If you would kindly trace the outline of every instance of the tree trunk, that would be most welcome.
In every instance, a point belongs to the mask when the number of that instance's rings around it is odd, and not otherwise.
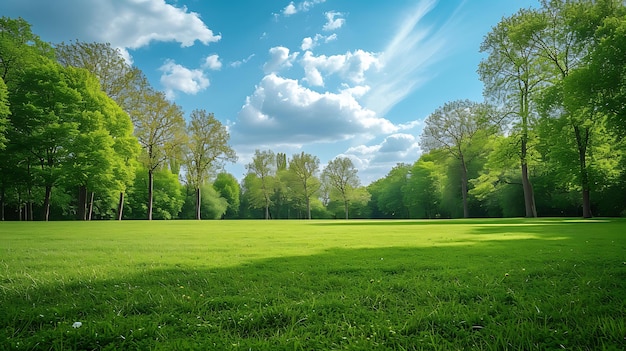
[[[590,189],[589,174],[586,165],[586,152],[590,130],[586,127],[583,134],[579,126],[574,126],[575,134],[579,156],[580,175],[582,192],[582,210],[584,218],[591,218],[592,216],[590,197]]]
[[[44,213],[43,211],[45,221],[49,221],[50,210],[50,206],[51,194],[52,186],[46,184],[45,191],[44,203],[43,207]]]
[[[120,192],[120,194],[117,211],[117,220],[122,220],[123,211],[124,203],[124,192]]]
[[[198,187],[195,189],[196,193],[196,218],[197,220],[201,220],[201,191],[200,187]]]
[[[526,163],[522,163],[521,167],[522,175],[522,182],[524,195],[525,207],[525,216],[528,218],[533,218],[537,217],[537,214],[535,204],[534,193],[533,188],[528,176],[528,166]]]
[[[311,213],[310,200],[310,199],[307,195],[306,201],[307,211],[307,215],[309,220],[312,219]]]
[[[91,221],[92,217],[93,209],[94,196],[94,192],[90,192],[90,199],[88,209],[88,213],[87,220]]]
[[[27,200],[25,204],[25,212],[26,210],[25,216],[25,220],[28,221],[33,221],[34,219],[34,215],[32,197],[32,189],[29,187],[27,192],[28,196]]]
[[[527,153],[528,149],[527,145],[528,139],[528,134],[526,130],[528,121],[524,120],[524,132],[521,139],[521,152],[520,157],[521,165],[522,181],[524,197],[525,207],[525,217],[530,218],[537,218],[537,213],[535,203],[534,193],[533,188],[528,176]]]
[[[345,219],[349,219],[349,201],[346,199],[344,199],[345,218]]]
[[[148,183],[149,181],[148,188],[149,186],[148,193],[148,220],[152,220],[153,199],[153,172],[152,170],[148,170]]]
[[[463,210],[463,214],[464,218],[469,218],[468,195],[468,180],[466,164],[462,153],[460,158],[461,164],[461,183]]]
[[[77,219],[80,220],[85,221],[86,219],[86,203],[87,191],[86,186],[82,185],[80,185],[78,190],[79,194],[78,195]]]
[[[0,211],[1,221],[5,221],[5,191],[3,187],[2,190],[0,192]]]

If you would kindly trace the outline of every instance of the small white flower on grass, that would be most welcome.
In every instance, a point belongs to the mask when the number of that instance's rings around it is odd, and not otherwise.
[[[74,328],[80,328],[82,326],[82,322],[74,322],[72,326]]]

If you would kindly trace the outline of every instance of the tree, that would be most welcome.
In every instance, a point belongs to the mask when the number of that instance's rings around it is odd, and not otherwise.
[[[594,78],[591,71],[586,67],[586,56],[595,46],[594,30],[604,17],[613,16],[619,7],[624,5],[612,0],[593,2],[584,1],[544,0],[536,27],[536,34],[532,39],[531,44],[539,57],[545,61],[547,74],[551,77],[551,85],[542,98],[547,106],[544,117],[563,119],[568,122],[578,155],[578,176],[581,188],[583,217],[588,218],[592,216],[590,195],[592,183],[590,179],[588,160],[593,142],[594,129],[599,128],[603,117],[598,112],[599,101],[593,91]]]
[[[0,78],[0,150],[5,150],[7,141],[6,135],[7,127],[9,121],[8,117],[11,112],[10,112],[8,96],[8,91],[7,87],[2,78]]]
[[[311,198],[317,191],[320,185],[319,181],[316,177],[319,167],[319,159],[318,157],[303,152],[299,154],[294,154],[289,162],[289,172],[294,175],[299,192],[306,204],[307,218],[311,220]]]
[[[403,163],[399,163],[391,169],[386,176],[370,184],[367,188],[368,192],[371,194],[370,205],[372,208],[372,213],[374,217],[387,218],[410,218],[410,208],[404,201],[405,197],[403,195],[405,189],[409,178],[409,174],[411,166]]]
[[[596,45],[588,57],[589,63],[587,68],[593,81],[590,87],[597,100],[596,107],[608,117],[609,130],[614,134],[620,137],[626,136],[626,120],[624,116],[626,112],[626,71],[622,68],[626,67],[626,15],[606,17],[594,33],[596,37]]]
[[[356,169],[350,159],[346,157],[338,157],[330,161],[323,171],[321,177],[323,183],[327,184],[331,191],[331,195],[334,191],[341,197],[344,206],[345,218],[349,219],[349,205],[354,191],[360,184]]]
[[[148,89],[138,91],[134,98],[133,109],[130,114],[135,126],[135,133],[143,149],[143,153],[140,160],[147,170],[148,174],[148,202],[147,217],[150,221],[153,216],[152,212],[153,204],[153,190],[154,186],[153,176],[155,171],[164,166],[168,158],[180,152],[185,142],[185,123],[182,110],[176,104],[168,102],[163,93]]]
[[[131,106],[131,92],[135,90],[142,85],[147,83],[143,74],[139,69],[130,65],[121,54],[120,50],[112,47],[109,43],[87,43],[78,41],[68,43],[62,43],[55,45],[55,55],[58,61],[63,65],[84,68],[98,77],[102,89],[108,96],[114,100],[125,110],[130,110]]]
[[[148,83],[146,78],[140,70],[128,64],[119,51],[107,43],[87,43],[75,41],[69,44],[61,43],[55,46],[56,59],[64,66],[80,67],[86,69],[99,79],[101,89],[121,107],[127,113],[132,112],[138,99],[133,99],[143,90],[148,89]],[[132,123],[127,122],[128,118],[118,114],[118,118],[111,120],[115,123],[109,129],[114,136],[116,143],[114,147],[124,161],[121,166],[116,168],[116,184],[120,191],[117,209],[117,217],[120,221],[123,215],[124,197],[126,188],[131,185],[133,180],[135,163],[138,150],[135,146],[138,142],[128,139],[132,137]]]
[[[13,90],[14,85],[27,68],[37,65],[54,58],[54,51],[49,44],[44,42],[36,35],[32,33],[30,24],[22,18],[14,19],[6,17],[0,17],[0,76],[8,86],[9,90]]]
[[[49,220],[51,191],[61,178],[61,170],[67,162],[72,153],[74,139],[80,135],[79,126],[79,116],[84,107],[81,95],[72,85],[71,78],[72,70],[68,68],[64,69],[54,61],[37,66],[26,70],[17,85],[16,93],[12,97],[11,105],[14,106],[13,116],[20,117],[11,119],[15,132],[14,137],[17,144],[21,145],[32,158],[26,158],[27,167],[32,173],[33,181],[41,185],[45,190],[43,205],[43,220]],[[37,162],[35,167],[32,161]]]
[[[417,218],[439,218],[441,215],[440,207],[441,199],[441,177],[443,173],[442,167],[437,165],[437,160],[430,152],[422,155],[416,163],[412,167],[410,171],[410,176],[407,183],[403,189],[404,196],[403,197],[405,203],[412,208]]]
[[[152,191],[153,195],[152,208],[154,219],[174,219],[178,217],[185,202],[185,196],[184,187],[181,185],[177,175],[172,173],[169,169],[164,168],[155,170],[152,176],[153,187]],[[129,219],[146,219],[149,209],[149,173],[143,164],[135,168],[136,174],[133,181],[133,185],[128,189],[127,196],[127,209],[124,213],[124,218]]]
[[[207,182],[202,185],[200,190],[202,193],[201,198],[201,208],[202,218],[211,219],[220,219],[226,212],[229,206],[227,199],[221,196],[220,192],[216,190],[213,184]],[[183,219],[196,219],[197,215],[196,203],[197,199],[196,189],[188,184],[185,187],[187,191],[187,195],[179,217]]]
[[[228,144],[229,134],[225,127],[214,117],[213,113],[208,113],[204,110],[194,110],[191,114],[189,122],[187,126],[187,132],[189,139],[187,145],[188,150],[184,161],[188,183],[195,189],[196,197],[196,219],[201,220],[201,187],[206,183],[210,173],[222,166],[223,162],[228,161],[236,161],[236,156],[234,151]]]
[[[220,172],[217,176],[213,184],[214,189],[220,194],[220,196],[227,200],[228,204],[228,208],[224,214],[223,218],[228,218],[232,219],[237,217],[239,213],[240,201],[240,188],[239,184],[237,180],[232,174],[224,172]]]
[[[265,212],[265,219],[270,219],[270,205],[272,205],[271,196],[274,191],[274,186],[276,171],[276,156],[271,150],[261,151],[257,149],[251,162],[245,166],[252,178],[250,179],[249,183],[252,187],[247,190],[251,191],[252,206],[258,208],[263,207]]]
[[[480,47],[480,51],[488,54],[487,58],[483,59],[479,66],[478,73],[485,86],[484,95],[498,105],[502,105],[515,116],[513,126],[513,134],[519,141],[519,157],[524,198],[526,217],[537,217],[534,192],[529,176],[528,164],[529,164],[530,135],[534,117],[532,100],[547,78],[542,67],[542,61],[537,58],[536,51],[530,44],[535,32],[534,24],[538,16],[536,12],[529,10],[521,10],[514,15],[504,19],[488,33]]]
[[[15,19],[0,17],[0,77],[6,85],[10,101],[18,83],[22,78],[25,70],[41,64],[53,58],[53,51],[49,44],[45,43],[36,35],[32,33],[30,24],[21,18]],[[13,198],[22,219],[22,208],[26,208],[25,219],[33,219],[32,176],[32,169],[33,163],[29,161],[35,157],[26,151],[29,145],[20,144],[18,140],[10,140],[11,144],[7,146],[6,151],[0,154],[0,194],[3,210],[5,203],[5,198]],[[16,190],[10,196],[6,196],[9,188]],[[8,130],[7,134],[14,134],[14,130]],[[9,105],[11,110],[14,108]]]
[[[480,152],[480,146],[476,145],[479,138],[484,138],[494,132],[496,124],[494,114],[486,104],[480,104],[465,100],[448,102],[427,117],[423,133],[421,137],[421,144],[425,151],[442,148],[459,161],[461,180],[461,188],[464,218],[469,218],[468,193],[468,162]]]

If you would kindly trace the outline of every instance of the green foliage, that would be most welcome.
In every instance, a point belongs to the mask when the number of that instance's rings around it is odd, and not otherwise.
[[[398,164],[390,171],[386,177],[378,180],[369,185],[367,189],[371,195],[370,205],[374,210],[373,214],[374,218],[396,218],[401,219],[410,217],[410,211],[409,207],[404,201],[405,197],[403,191],[404,188],[407,184],[411,167],[406,164]]]
[[[228,200],[221,195],[219,191],[215,189],[214,184],[206,184],[201,187],[201,207],[202,219],[221,219],[225,214],[229,206]],[[196,191],[193,187],[187,186],[186,189],[186,194],[185,201],[180,214],[178,217],[182,219],[196,219],[196,198],[195,200]]]
[[[411,211],[416,218],[441,218],[441,213],[440,205],[441,199],[442,184],[446,180],[441,177],[442,172],[441,168],[437,163],[437,159],[431,154],[423,154],[420,158],[412,167],[410,173],[410,177],[403,190],[404,194],[404,200],[411,209]]]
[[[289,162],[289,171],[292,175],[290,184],[291,190],[297,194],[306,205],[307,216],[308,220],[312,218],[312,211],[311,202],[313,197],[318,191],[321,185],[317,175],[319,168],[320,159],[316,156],[302,152],[302,153],[293,155]]]
[[[185,201],[185,195],[183,187],[178,180],[178,176],[166,169],[154,171],[154,195],[153,207],[154,219],[172,219],[177,218]],[[124,218],[129,219],[143,219],[147,218],[148,204],[148,172],[143,166],[139,166],[136,170],[133,186],[128,189],[126,198],[127,210],[124,211]]]
[[[343,202],[345,219],[349,219],[349,212],[350,204],[359,194],[355,193],[355,191],[360,185],[360,181],[357,175],[358,171],[354,166],[351,160],[346,157],[339,157],[330,161],[323,171],[321,177],[321,182],[329,190],[329,195],[331,199],[338,198]]]
[[[240,205],[240,187],[238,181],[231,173],[222,172],[217,175],[216,179],[213,183],[214,188],[222,198],[226,199],[228,203],[228,206],[223,218],[228,219],[233,219],[238,217]]]
[[[6,135],[7,128],[9,121],[8,117],[11,112],[10,112],[8,96],[8,90],[4,81],[0,76],[0,150],[4,150],[6,148],[6,144],[7,140]]]

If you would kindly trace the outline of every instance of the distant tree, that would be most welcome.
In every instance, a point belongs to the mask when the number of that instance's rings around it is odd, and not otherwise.
[[[418,161],[413,165],[410,171],[410,176],[406,185],[403,189],[404,195],[404,202],[413,209],[415,216],[419,218],[437,218],[441,216],[440,207],[442,194],[441,193],[441,179],[444,172],[441,165],[438,165],[438,160],[431,154],[427,153],[422,155]]]
[[[187,152],[185,158],[184,164],[186,171],[186,175],[189,185],[196,190],[196,219],[201,220],[201,188],[207,181],[210,175],[222,166],[225,161],[236,161],[235,151],[228,144],[229,134],[225,127],[214,117],[213,113],[208,113],[204,110],[194,110],[191,114],[187,129],[188,140],[187,145]]]
[[[270,213],[271,197],[274,191],[274,187],[276,171],[276,155],[270,150],[261,151],[257,149],[250,163],[246,167],[249,174],[254,175],[255,179],[250,179],[250,184],[254,186],[248,190],[252,192],[252,194],[253,206],[257,208],[263,207],[265,212],[265,219],[270,219]]]
[[[133,109],[130,113],[135,129],[135,133],[143,149],[140,160],[148,172],[148,204],[147,217],[150,221],[153,216],[152,212],[153,204],[153,175],[155,171],[166,166],[166,161],[172,156],[180,153],[186,140],[185,129],[185,123],[182,110],[175,104],[168,101],[163,93],[148,89],[137,91],[133,105]]]
[[[405,203],[404,191],[408,182],[411,166],[403,163],[399,163],[391,169],[385,177],[374,182],[368,186],[368,190],[371,194],[371,199],[378,212],[380,217],[387,218],[403,219],[410,217],[410,209],[407,203]]]
[[[350,202],[355,189],[359,187],[360,183],[357,173],[359,172],[354,166],[351,160],[346,157],[337,157],[329,162],[327,166],[324,169],[321,176],[322,183],[327,185],[332,194],[333,192],[337,194],[341,197],[344,207],[345,219],[349,219],[349,212]]]
[[[9,120],[8,117],[10,114],[9,102],[8,97],[8,90],[2,78],[0,78],[0,150],[5,150],[7,141],[6,134],[7,128]]]
[[[153,195],[153,219],[175,219],[179,217],[185,202],[185,189],[178,179],[178,175],[174,174],[167,168],[164,168],[155,170],[152,176],[153,187],[152,191]],[[124,212],[124,219],[143,219],[147,218],[149,208],[148,193],[149,174],[145,166],[140,164],[135,168],[136,174],[133,181],[133,185],[128,189],[126,199],[126,209]]]
[[[424,130],[421,139],[421,144],[425,151],[442,148],[459,161],[461,180],[461,188],[464,218],[469,218],[468,191],[468,163],[476,154],[480,147],[477,143],[480,139],[494,133],[496,125],[495,117],[489,106],[465,100],[448,102],[426,118]]]
[[[289,162],[289,171],[294,176],[296,185],[303,200],[305,201],[307,214],[307,218],[311,220],[311,198],[316,193],[320,186],[320,183],[316,176],[319,169],[319,159],[318,157],[303,152],[299,154],[294,154]]]
[[[214,189],[228,202],[228,207],[224,215],[224,218],[237,218],[239,213],[240,203],[240,186],[236,178],[232,174],[224,172],[220,172],[217,176],[213,184]]]
[[[207,182],[202,185],[200,189],[202,193],[201,198],[201,208],[202,218],[207,219],[219,219],[223,217],[228,209],[229,204],[227,199],[221,196],[220,192],[216,190],[212,183]],[[197,193],[195,188],[187,184],[185,187],[187,196],[179,217],[183,219],[196,219],[197,211],[196,207]]]

